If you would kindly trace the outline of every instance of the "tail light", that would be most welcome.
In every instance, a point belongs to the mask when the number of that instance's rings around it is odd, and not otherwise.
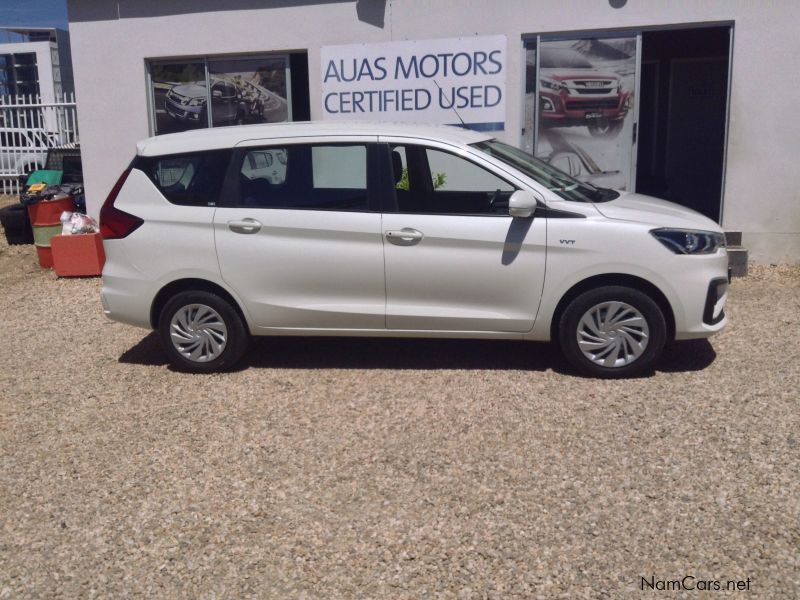
[[[127,168],[122,174],[110,192],[100,211],[100,226],[101,234],[104,240],[125,238],[140,226],[144,221],[140,218],[120,210],[113,206],[122,187],[131,171],[131,168]]]

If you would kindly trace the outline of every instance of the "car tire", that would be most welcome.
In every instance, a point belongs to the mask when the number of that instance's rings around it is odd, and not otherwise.
[[[196,373],[207,373],[227,370],[233,366],[242,358],[249,341],[249,335],[241,317],[235,308],[226,300],[211,292],[198,290],[180,292],[168,300],[161,311],[158,326],[159,337],[171,363],[179,370]]]
[[[8,244],[10,245],[33,244],[34,240],[28,213],[27,206],[20,204],[14,204],[0,209],[0,219]]]
[[[623,286],[605,286],[586,291],[572,300],[563,312],[558,323],[558,337],[561,350],[568,362],[582,374],[605,378],[615,378],[635,376],[650,371],[662,353],[667,335],[666,321],[663,312],[653,299],[641,291]]]
[[[588,125],[588,129],[591,136],[602,138],[612,138],[618,136],[623,127],[624,119],[614,120],[615,121],[602,120],[594,122]]]

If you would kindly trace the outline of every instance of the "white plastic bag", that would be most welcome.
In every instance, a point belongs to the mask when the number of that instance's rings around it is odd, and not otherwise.
[[[60,216],[60,219],[62,227],[62,235],[72,235],[72,225],[71,220],[73,213],[70,211],[63,211]]]
[[[94,218],[82,213],[64,211],[61,216],[62,226],[62,235],[68,235],[89,234],[99,232],[99,228]],[[65,215],[67,215],[67,221],[65,221]]]

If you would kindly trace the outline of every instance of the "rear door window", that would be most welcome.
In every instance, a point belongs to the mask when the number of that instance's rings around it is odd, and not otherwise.
[[[189,154],[158,157],[138,157],[134,162],[133,167],[143,171],[170,203],[191,206],[213,206],[217,203],[231,155],[230,150],[221,150]]]
[[[366,146],[313,146],[311,156],[313,180],[313,186],[314,190],[335,189],[341,189],[366,190],[367,185],[366,166],[367,157]]]
[[[264,149],[249,152],[245,155],[241,169],[241,175],[251,181],[255,179],[262,178],[266,179],[273,185],[280,185],[284,183],[286,178],[286,166],[287,162],[285,149]]]
[[[368,144],[299,144],[286,146],[246,149],[243,154],[239,177],[239,206],[256,208],[332,210],[341,211],[369,211],[367,176]]]

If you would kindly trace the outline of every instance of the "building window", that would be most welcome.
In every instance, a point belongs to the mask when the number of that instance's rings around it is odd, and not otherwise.
[[[36,53],[20,53],[16,54],[0,54],[0,95],[9,95],[13,96],[29,94],[35,96],[39,94],[39,85]]]
[[[288,55],[269,55],[257,57],[216,58],[212,57],[182,61],[149,61],[152,132],[157,135],[199,128],[287,121],[291,119],[289,61]]]

